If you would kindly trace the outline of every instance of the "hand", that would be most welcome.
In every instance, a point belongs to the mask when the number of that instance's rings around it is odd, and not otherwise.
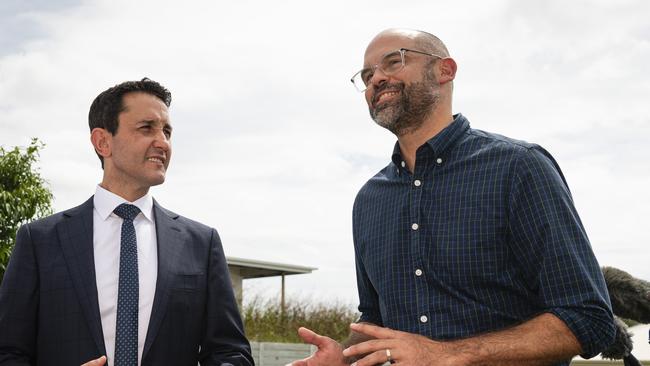
[[[391,361],[396,365],[411,366],[456,366],[465,364],[459,359],[461,355],[453,351],[447,343],[437,342],[423,336],[362,323],[354,323],[349,327],[355,332],[367,335],[376,339],[370,340],[351,346],[343,351],[344,357],[357,357],[361,358],[351,366],[372,366]],[[386,350],[390,351],[390,361]]]
[[[348,366],[342,353],[342,347],[339,343],[328,337],[322,336],[306,328],[302,327],[298,329],[298,333],[304,342],[315,345],[319,348],[314,354],[307,358],[290,363],[286,366]]]
[[[101,366],[105,365],[106,361],[106,356],[101,356],[101,357],[87,362],[80,366]]]

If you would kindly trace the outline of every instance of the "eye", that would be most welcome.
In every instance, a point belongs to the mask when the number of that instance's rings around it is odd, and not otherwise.
[[[163,131],[166,137],[169,138],[171,137],[172,131],[170,128],[164,128]]]
[[[402,61],[401,54],[399,53],[394,53],[386,56],[382,61],[382,69],[387,72],[392,72],[398,69],[402,66]]]
[[[369,84],[370,80],[374,74],[373,70],[371,69],[364,69],[361,74],[361,78],[363,82],[366,86]]]

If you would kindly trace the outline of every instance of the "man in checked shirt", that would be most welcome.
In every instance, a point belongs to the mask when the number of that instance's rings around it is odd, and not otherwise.
[[[359,192],[353,208],[353,228],[361,318],[351,326],[351,338],[342,344],[303,328],[298,329],[302,339],[319,347],[317,353],[306,359],[293,362],[294,366],[344,365],[367,366],[390,362],[399,365],[567,365],[573,356],[593,357],[613,341],[615,331],[606,286],[560,168],[550,154],[540,146],[471,128],[468,119],[460,114],[452,115],[452,92],[457,66],[438,37],[420,31],[389,29],[376,36],[365,50],[364,68],[352,77],[353,84],[364,93],[373,120],[397,136],[391,163],[368,181]]]

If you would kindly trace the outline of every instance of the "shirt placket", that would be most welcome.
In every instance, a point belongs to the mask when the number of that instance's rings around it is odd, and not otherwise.
[[[409,176],[410,203],[409,205],[410,233],[409,237],[410,253],[412,253],[412,265],[410,269],[410,276],[413,276],[413,281],[415,285],[416,305],[417,311],[415,320],[418,325],[419,334],[424,335],[428,337],[432,337],[430,323],[431,319],[430,308],[430,302],[426,278],[425,266],[422,260],[424,251],[421,245],[425,245],[426,239],[422,235],[422,231],[427,223],[423,222],[421,212],[424,185],[429,163],[426,150],[420,150],[416,155],[416,162],[414,173]]]

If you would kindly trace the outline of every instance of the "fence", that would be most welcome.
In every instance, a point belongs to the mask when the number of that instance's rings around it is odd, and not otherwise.
[[[284,366],[293,361],[305,358],[314,353],[317,349],[315,346],[306,344],[286,343],[258,342],[250,342],[253,358],[256,366]],[[390,366],[389,362],[381,366]]]
[[[259,342],[251,342],[252,353],[256,366],[284,366],[293,361],[307,357],[316,351],[316,347],[311,345],[305,344],[283,343]]]
[[[262,342],[251,342],[252,353],[256,366],[284,366],[293,361],[307,357],[316,351],[316,347],[308,344],[282,343]],[[573,360],[570,366],[589,365],[623,365],[623,361],[588,360]],[[645,366],[646,361],[642,361]]]

